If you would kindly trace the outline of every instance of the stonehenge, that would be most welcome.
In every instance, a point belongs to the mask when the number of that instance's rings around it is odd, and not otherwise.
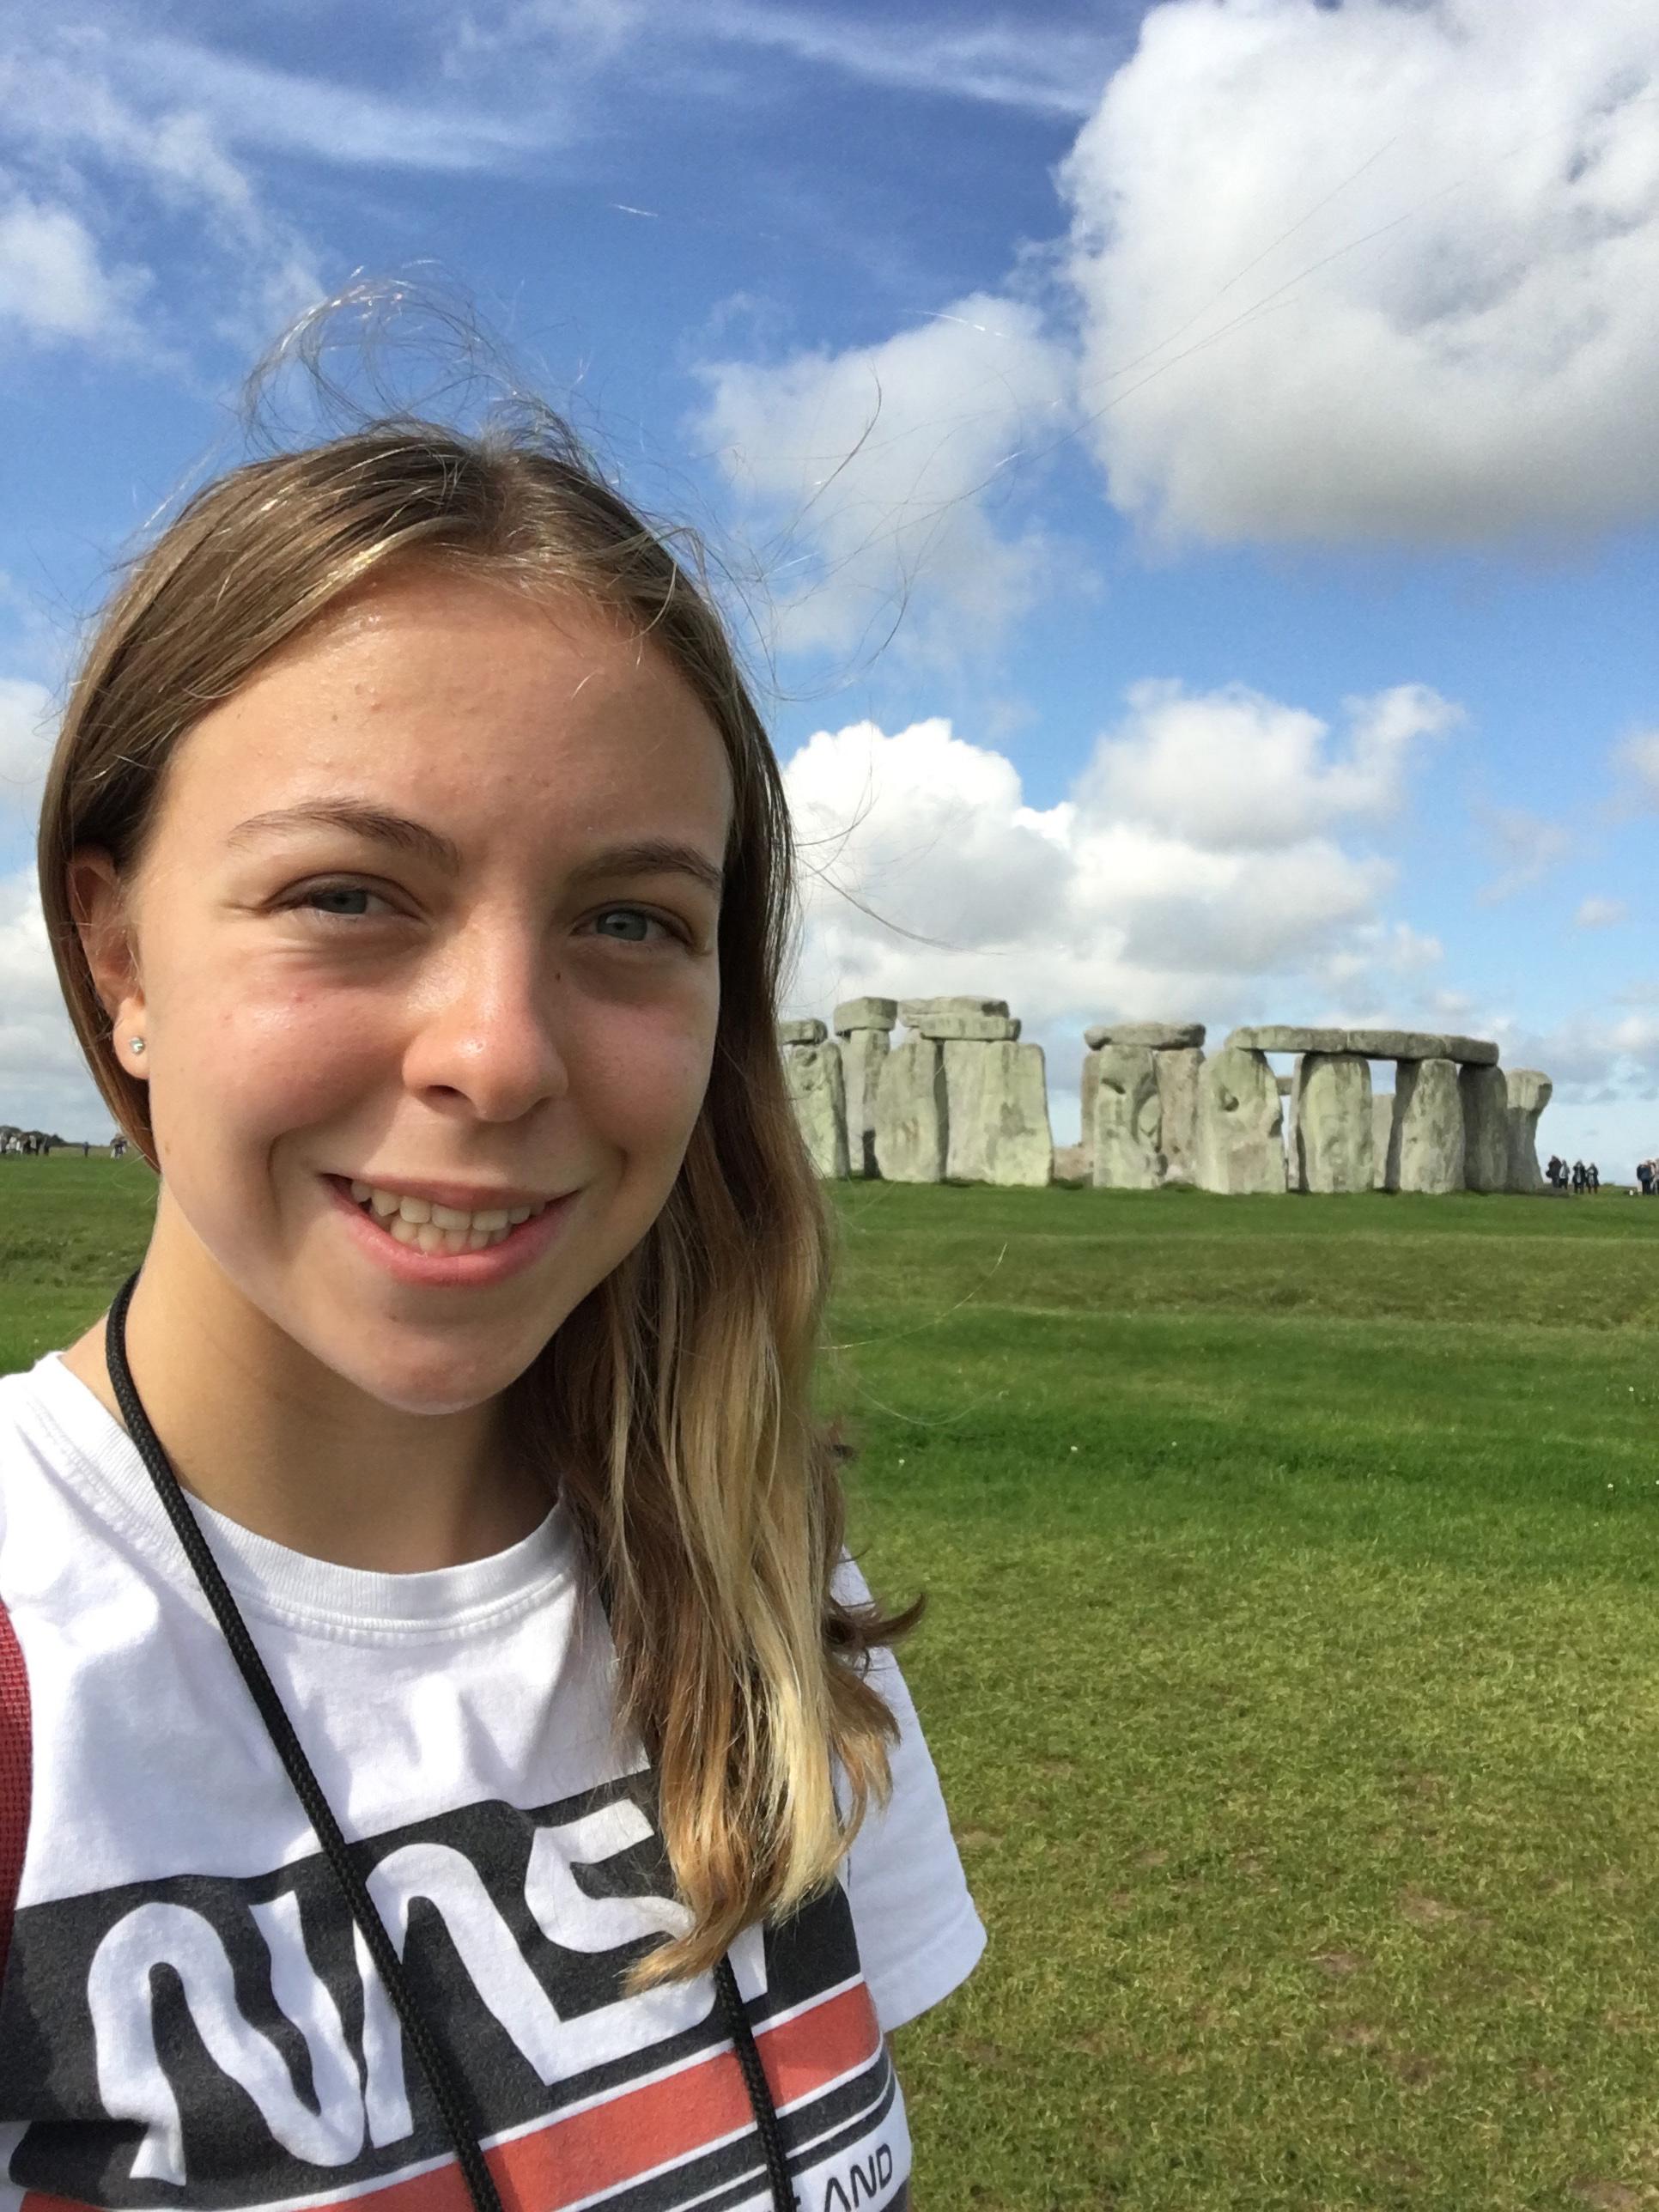
[[[1464,1036],[1397,1030],[1262,1024],[1236,1028],[1207,1059],[1203,1024],[1127,1018],[1089,1026],[1079,1079],[1079,1142],[1056,1149],[1048,1115],[1044,1056],[1001,1000],[960,995],[923,999],[854,998],[835,1006],[831,1024],[810,1017],[778,1024],[787,1085],[809,1157],[821,1176],[1030,1188],[1053,1182],[1140,1191],[1182,1185],[1230,1194],[1539,1192],[1536,1129],[1553,1086],[1538,1071],[1502,1069],[1496,1043]],[[1376,1063],[1394,1063],[1394,1089],[1373,1086]],[[1293,1073],[1276,1072],[1268,1055],[1293,1058]]]

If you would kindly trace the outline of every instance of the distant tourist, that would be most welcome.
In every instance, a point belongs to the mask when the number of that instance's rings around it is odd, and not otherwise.
[[[1639,1162],[1636,1172],[1642,1196],[1651,1195],[1653,1179],[1653,1164],[1650,1159]]]

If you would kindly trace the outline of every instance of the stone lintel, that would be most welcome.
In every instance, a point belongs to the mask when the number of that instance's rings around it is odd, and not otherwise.
[[[834,1009],[832,1025],[837,1035],[847,1035],[857,1030],[891,1030],[898,1021],[898,1006],[896,1000],[879,997],[866,996],[842,1002]]]
[[[996,1014],[979,1015],[918,1011],[918,1018],[910,1025],[917,1035],[927,1039],[942,1042],[1011,1042],[1020,1037],[1020,1019]]]
[[[826,1041],[829,1033],[826,1025],[819,1018],[781,1020],[778,1024],[779,1042],[787,1046],[810,1046],[821,1044]]]
[[[1227,1037],[1224,1047],[1267,1053],[1343,1054],[1350,1049],[1346,1030],[1272,1024],[1237,1028]]]
[[[1494,1042],[1446,1034],[1375,1030],[1350,1030],[1347,1050],[1371,1060],[1404,1061],[1447,1059],[1462,1065],[1493,1066],[1498,1062],[1498,1046]]]
[[[1009,1004],[1002,1000],[950,995],[939,997],[910,999],[898,1002],[898,1018],[906,1028],[919,1029],[929,1015],[989,1017],[1008,1017]]]
[[[1189,1049],[1203,1047],[1206,1030],[1202,1024],[1176,1024],[1153,1022],[1115,1022],[1091,1026],[1085,1033],[1085,1044],[1091,1051],[1110,1046],[1158,1049]]]

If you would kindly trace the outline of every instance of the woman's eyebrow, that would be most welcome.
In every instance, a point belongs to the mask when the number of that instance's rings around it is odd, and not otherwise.
[[[321,799],[267,811],[245,820],[228,833],[228,842],[235,846],[298,827],[331,827],[412,854],[453,876],[460,873],[464,860],[459,847],[446,836],[408,817],[360,801],[346,799]],[[611,847],[585,860],[571,872],[571,880],[579,884],[620,875],[675,873],[687,875],[717,898],[724,889],[723,869],[695,847],[671,839],[645,839]]]
[[[241,822],[228,834],[227,842],[235,845],[253,842],[261,836],[306,826],[331,827],[405,851],[424,859],[452,875],[460,873],[463,855],[453,840],[409,817],[362,802],[344,799],[321,799],[264,812]]]
[[[612,876],[672,873],[687,874],[718,899],[724,888],[724,869],[695,848],[672,840],[641,840],[605,849],[571,870],[572,880],[580,884]]]

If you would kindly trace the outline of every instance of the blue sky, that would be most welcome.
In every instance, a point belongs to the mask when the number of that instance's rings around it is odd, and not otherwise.
[[[1071,1134],[1082,1027],[1104,1017],[1385,1021],[1486,1033],[1557,1081],[1542,1139],[1619,1170],[1659,1146],[1659,910],[1650,861],[1659,808],[1659,659],[1653,642],[1659,464],[1659,17],[1632,0],[1186,0],[983,10],[612,0],[113,6],[65,3],[0,33],[0,386],[9,436],[0,557],[0,1118],[99,1136],[105,1122],[56,1001],[29,867],[33,808],[67,668],[118,558],[183,489],[240,453],[240,380],[293,316],[361,275],[445,285],[473,301],[525,379],[574,416],[638,499],[706,532],[753,654],[814,866],[794,1009],[862,990],[967,989],[1005,995],[1048,1048],[1058,1133]],[[393,371],[416,391],[453,368],[410,313]]]

